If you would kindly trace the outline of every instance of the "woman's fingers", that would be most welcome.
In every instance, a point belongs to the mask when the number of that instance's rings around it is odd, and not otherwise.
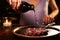
[[[9,0],[9,4],[11,5],[13,9],[18,9],[21,3],[21,0]]]
[[[54,20],[50,17],[44,17],[43,19],[43,23],[46,24],[50,23]]]

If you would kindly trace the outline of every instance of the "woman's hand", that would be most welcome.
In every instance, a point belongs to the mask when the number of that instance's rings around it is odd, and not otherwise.
[[[9,0],[9,4],[11,5],[13,9],[18,9],[21,3],[21,0]]]
[[[53,22],[54,18],[48,17],[50,16],[45,16],[43,19],[43,23],[46,24]]]

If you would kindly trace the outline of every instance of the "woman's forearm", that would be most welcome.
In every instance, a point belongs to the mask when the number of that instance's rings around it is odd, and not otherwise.
[[[52,11],[50,15],[49,16],[49,17],[54,18],[56,17],[54,16],[57,16],[59,12],[59,10],[57,9],[53,11]]]
[[[49,16],[52,18],[56,18],[54,17],[58,14],[59,10],[55,0],[50,0],[49,2],[51,3],[49,3],[52,11]]]

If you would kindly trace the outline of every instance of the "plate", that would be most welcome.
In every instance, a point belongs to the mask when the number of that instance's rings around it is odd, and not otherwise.
[[[60,30],[60,25],[53,25],[55,26],[51,26],[49,27],[55,28]]]
[[[47,37],[54,36],[60,33],[60,32],[54,29],[49,29],[49,28],[45,30],[48,30],[48,34],[43,36],[29,36],[17,33],[15,32],[21,29],[21,28],[25,28],[23,27],[18,27],[14,29],[13,32],[14,35],[22,37],[20,36],[24,37],[33,38],[38,38]]]

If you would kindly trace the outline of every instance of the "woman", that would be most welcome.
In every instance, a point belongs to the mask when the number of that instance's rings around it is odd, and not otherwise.
[[[33,10],[30,10],[24,13],[21,14],[24,15],[20,18],[21,20],[20,21],[20,25],[28,24],[31,25],[38,25],[38,26],[42,24],[43,23],[47,24],[53,22],[51,21],[55,18],[59,11],[57,6],[55,0],[9,0],[9,4],[10,4],[13,10],[19,9],[21,2],[24,1],[30,4],[33,4],[35,6],[34,11],[35,9],[35,13]],[[48,4],[52,10],[52,11],[48,16]]]

